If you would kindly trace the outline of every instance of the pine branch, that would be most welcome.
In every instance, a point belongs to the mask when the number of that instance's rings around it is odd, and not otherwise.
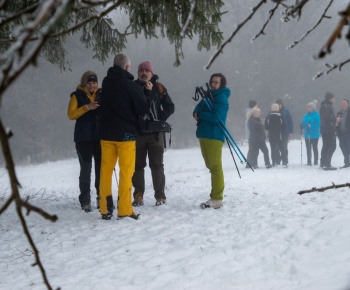
[[[269,11],[269,12],[270,15],[268,19],[263,26],[260,32],[256,35],[255,36],[252,40],[258,39],[257,38],[261,35],[265,35],[265,34],[264,30],[272,18],[275,12],[276,11],[283,0],[279,0],[274,8]]]
[[[289,49],[294,47],[301,42],[313,31],[318,27],[324,18],[331,18],[325,15],[328,11],[331,5],[333,4],[334,0],[331,0],[326,8],[323,13],[321,17],[318,21],[314,27],[307,31],[305,35],[303,35],[301,39],[297,41],[294,41],[294,43],[292,45],[288,46],[288,50]]]
[[[319,188],[313,187],[312,189],[308,190],[299,191],[298,194],[301,195],[306,193],[315,192],[322,192],[326,190],[332,189],[336,189],[344,187],[350,187],[350,183],[343,184],[337,185],[332,182],[333,185],[326,187]]]
[[[232,34],[220,47],[212,57],[209,62],[205,67],[206,70],[208,70],[211,66],[215,60],[216,60],[220,53],[222,53],[225,46],[232,41],[232,40],[238,32],[254,15],[259,8],[265,3],[266,3],[266,0],[261,0],[252,10],[252,12],[243,22],[239,24]]]
[[[0,22],[0,27],[7,24],[8,23],[23,16],[24,14],[33,12],[34,11],[38,8],[39,4],[39,2],[17,13],[11,15],[6,18],[3,18]],[[1,10],[1,6],[0,8]]]
[[[186,31],[188,28],[193,18],[194,10],[197,4],[197,0],[191,0],[191,8],[188,16],[180,34],[182,36],[184,36]]]

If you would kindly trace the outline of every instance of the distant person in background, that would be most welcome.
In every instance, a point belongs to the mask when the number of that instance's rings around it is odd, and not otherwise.
[[[196,135],[199,139],[201,151],[205,162],[206,167],[210,170],[211,176],[211,187],[210,198],[207,202],[200,204],[201,208],[219,208],[223,206],[224,176],[222,166],[222,148],[225,140],[225,136],[219,125],[220,119],[225,125],[227,114],[229,107],[228,98],[231,96],[230,89],[226,87],[227,84],[225,76],[220,73],[216,73],[211,76],[209,82],[213,99],[213,110],[211,111],[202,99],[193,111],[193,117],[198,123]]]
[[[304,135],[307,152],[307,165],[312,166],[311,156],[312,158],[311,150],[311,146],[313,150],[314,160],[314,165],[318,165],[318,143],[320,135],[320,117],[316,109],[317,100],[315,100],[307,104],[307,112],[301,122],[302,129],[304,130]]]
[[[341,103],[341,107],[342,109],[338,112],[336,120],[336,129],[339,141],[339,145],[342,151],[344,158],[344,164],[341,168],[346,168],[350,167],[350,162],[349,158],[350,154],[350,119],[349,106],[349,102],[347,99],[343,99]]]
[[[334,95],[328,91],[325,96],[325,100],[321,103],[320,112],[320,116],[321,124],[320,129],[322,137],[323,144],[322,148],[321,153],[320,165],[323,170],[336,170],[336,168],[331,166],[331,159],[336,148],[336,117],[332,105],[334,103],[335,99]]]
[[[257,108],[258,106],[256,101],[254,100],[249,100],[248,107],[245,112],[245,138],[249,143],[249,130],[248,121],[251,115],[251,112],[253,108]],[[247,159],[248,161],[251,157],[250,156],[251,153],[249,149],[251,147],[248,147]],[[246,164],[246,168],[249,168],[249,166],[250,165]]]
[[[282,136],[285,130],[285,124],[284,119],[279,111],[279,104],[271,104],[271,111],[268,115],[265,120],[265,128],[268,132],[268,136],[270,145],[271,152],[272,166],[280,165],[281,161],[281,156],[280,152],[282,144]]]
[[[135,189],[133,195],[134,199],[133,206],[143,206],[144,202],[143,200],[145,189],[145,181],[144,170],[147,164],[147,155],[149,162],[149,166],[151,170],[154,192],[154,196],[156,200],[155,206],[166,205],[165,185],[164,162],[164,144],[165,132],[157,132],[143,133],[141,132],[136,141],[136,156],[135,171],[132,179],[133,185]],[[153,74],[153,66],[149,61],[145,61],[138,65],[138,78],[135,82],[142,88],[147,98],[147,102],[154,105],[155,118],[161,121],[166,121],[175,110],[175,106],[170,97],[167,90],[158,80],[158,75]]]
[[[80,192],[79,199],[82,209],[86,212],[92,212],[91,203],[90,189],[92,162],[92,157],[94,157],[95,173],[95,185],[97,196],[97,207],[99,207],[99,190],[100,176],[101,154],[101,148],[99,136],[99,119],[96,110],[99,106],[99,100],[101,91],[98,86],[98,77],[96,73],[92,71],[87,71],[82,76],[79,84],[75,92],[72,93],[68,107],[68,111],[67,114],[70,120],[76,120],[74,132],[74,141],[76,145],[76,150],[78,155],[80,166],[79,184]]]
[[[267,169],[271,168],[271,167],[268,149],[265,142],[266,138],[266,134],[265,132],[264,125],[260,118],[260,108],[252,108],[252,114],[248,121],[249,128],[250,132],[249,143],[251,154],[250,160],[248,161],[252,168],[257,169],[257,161],[260,149],[263,152],[265,165]]]
[[[285,129],[282,138],[281,154],[282,162],[283,167],[286,168],[288,167],[288,143],[292,136],[294,127],[293,124],[293,120],[289,110],[284,106],[282,100],[277,98],[276,102],[279,106],[281,115],[284,119],[285,123]]]

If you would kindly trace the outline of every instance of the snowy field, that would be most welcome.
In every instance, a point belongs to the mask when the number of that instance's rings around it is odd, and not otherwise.
[[[305,147],[303,143],[303,166],[300,165],[300,140],[289,143],[289,169],[280,168],[264,169],[262,155],[258,156],[260,168],[253,172],[239,164],[242,180],[238,176],[228,148],[224,147],[223,160],[225,178],[224,207],[217,210],[200,208],[199,204],[207,200],[210,189],[210,175],[204,164],[199,148],[180,150],[167,150],[165,157],[167,206],[155,207],[150,171],[146,171],[145,205],[134,210],[142,215],[140,220],[129,219],[104,221],[96,209],[91,213],[86,213],[81,210],[77,199],[79,190],[78,184],[79,166],[77,159],[16,168],[22,187],[22,194],[31,197],[31,202],[52,214],[58,214],[59,220],[54,224],[33,213],[27,218],[30,231],[37,245],[51,285],[63,289],[124,289],[128,290],[145,289],[323,289],[350,290],[350,193],[348,188],[333,189],[320,193],[296,194],[301,190],[350,182],[350,168],[334,171],[321,171],[318,166],[307,167]],[[39,269],[30,265],[34,262],[34,256],[24,235],[13,205],[0,218],[0,289],[45,289]],[[10,190],[7,176],[4,169],[0,169],[0,207]],[[344,164],[341,152],[338,146],[332,161],[333,166],[339,167]],[[242,152],[247,153],[247,146],[242,146]]]

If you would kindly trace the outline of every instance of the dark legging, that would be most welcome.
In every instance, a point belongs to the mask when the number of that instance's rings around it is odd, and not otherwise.
[[[315,138],[311,139],[305,139],[305,141],[307,152],[307,164],[310,165],[311,165],[311,160],[312,158],[311,147],[313,152],[314,158],[314,165],[317,165],[318,163],[318,142],[319,138]]]

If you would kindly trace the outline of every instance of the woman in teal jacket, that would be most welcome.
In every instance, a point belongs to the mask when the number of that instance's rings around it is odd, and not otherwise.
[[[229,106],[228,99],[230,95],[230,89],[226,87],[226,79],[221,73],[216,73],[211,76],[210,81],[211,92],[213,97],[213,110],[211,111],[203,100],[195,107],[193,114],[194,118],[198,121],[196,135],[200,142],[201,151],[207,168],[210,170],[212,187],[209,200],[205,203],[200,204],[202,208],[219,208],[223,206],[222,199],[223,199],[224,181],[224,177],[222,167],[222,148],[225,140],[225,136],[219,125],[220,120],[225,124]]]
[[[314,101],[307,104],[307,113],[304,117],[301,123],[302,128],[304,131],[305,142],[307,151],[307,165],[311,166],[311,147],[313,148],[314,158],[314,165],[318,165],[318,142],[320,135],[320,116],[316,110],[316,106],[317,100]]]

